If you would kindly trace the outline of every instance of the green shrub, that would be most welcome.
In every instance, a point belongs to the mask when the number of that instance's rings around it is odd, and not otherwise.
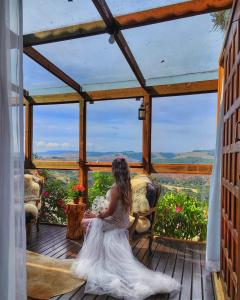
[[[189,240],[193,239],[202,241],[206,239],[207,223],[207,211],[208,207],[207,202],[198,201],[197,199],[191,196],[187,195],[183,193],[177,193],[167,192],[164,196],[160,197],[157,209],[157,214],[155,228],[155,233],[158,235],[168,237],[172,237]]]
[[[97,196],[105,196],[107,192],[113,184],[114,182],[113,175],[112,177],[111,173],[97,172],[95,172],[90,175],[91,176],[89,184],[88,195],[88,204],[89,208],[91,208],[93,201]]]
[[[40,222],[45,222],[55,224],[66,224],[66,205],[68,201],[67,198],[67,185],[50,174],[48,170],[41,170],[41,176],[45,177],[44,188],[42,198],[42,204],[40,218]]]

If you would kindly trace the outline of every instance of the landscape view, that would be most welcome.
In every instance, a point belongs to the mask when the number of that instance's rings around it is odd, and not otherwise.
[[[152,152],[152,163],[180,163],[187,164],[185,163],[196,164],[206,164],[213,163],[214,159],[214,150],[195,150],[191,152],[182,152],[178,153],[168,152]],[[110,152],[87,152],[87,160],[97,162],[108,162],[113,160],[117,156],[122,156],[126,157],[129,162],[138,162],[142,161],[142,152],[128,151],[115,152],[108,151]],[[77,151],[57,150],[59,151],[49,151],[36,153],[37,159],[48,160],[74,161],[78,160],[79,152]]]
[[[194,197],[201,201],[208,201],[210,182],[210,176],[197,176],[182,174],[151,174],[153,180],[161,185],[163,194],[169,191],[174,192],[184,192],[184,193]],[[191,152],[175,153],[168,153],[158,152],[152,153],[152,163],[181,163],[204,164],[213,163],[214,157],[214,150],[196,150]],[[124,156],[131,162],[139,162],[142,158],[142,152],[127,151],[118,153],[114,152],[87,152],[88,161],[103,162],[111,161],[118,155]],[[59,160],[63,161],[72,160],[78,160],[78,151],[48,151],[35,154],[37,158],[43,160]],[[69,182],[78,178],[78,172],[76,171],[52,170],[51,173],[56,179],[61,180],[64,184]],[[89,172],[89,187],[93,184],[92,172]]]
[[[151,157],[152,163],[187,164],[211,164],[214,160],[214,152],[216,133],[216,93],[210,94],[154,98],[152,112],[152,150]],[[105,102],[100,101],[88,106],[87,113],[87,162],[110,162],[118,155],[126,157],[129,162],[142,162],[142,121],[138,120],[138,110],[140,103],[134,99],[126,99],[119,101],[112,100]],[[79,155],[79,108],[77,104],[64,104],[60,105],[34,106],[33,131],[33,150],[36,159],[55,161],[79,161]],[[175,174],[152,174],[155,180],[162,185],[163,191],[180,192],[191,195],[200,200],[208,200],[210,176],[198,176]],[[51,172],[55,177],[65,183],[78,178],[78,171],[62,171],[56,170]],[[94,182],[93,173],[88,174],[90,188]]]

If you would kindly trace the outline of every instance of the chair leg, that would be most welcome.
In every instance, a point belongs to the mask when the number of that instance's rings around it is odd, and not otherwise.
[[[32,227],[32,223],[31,222],[27,224],[26,225],[26,232],[27,244],[29,244],[31,240],[31,235]]]
[[[152,255],[153,252],[152,251],[153,235],[150,235],[149,240],[149,249],[148,249],[150,254]]]
[[[39,217],[37,217],[36,225],[37,231],[38,233],[40,229],[39,228]]]

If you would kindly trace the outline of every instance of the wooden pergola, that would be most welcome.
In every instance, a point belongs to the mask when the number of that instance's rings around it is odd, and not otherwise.
[[[146,111],[146,117],[143,121],[142,162],[129,164],[132,172],[189,174],[198,175],[210,175],[212,171],[212,164],[156,164],[151,162],[152,97],[156,97],[199,94],[203,93],[218,92],[218,114],[220,110],[220,98],[222,94],[222,87],[224,83],[224,130],[222,189],[222,206],[221,221],[222,225],[221,240],[221,279],[227,296],[231,299],[240,299],[240,275],[239,258],[240,248],[239,237],[240,231],[239,198],[240,175],[239,166],[239,157],[240,141],[239,132],[240,116],[239,83],[240,45],[239,41],[240,33],[240,8],[239,1],[225,0],[193,0],[166,6],[114,17],[105,0],[92,0],[103,20],[58,28],[26,35],[24,37],[24,53],[44,68],[61,80],[76,92],[57,94],[31,95],[26,89],[24,93],[24,101],[26,108],[25,137],[25,168],[35,169],[45,169],[78,170],[80,183],[87,186],[88,171],[111,171],[111,162],[88,162],[86,155],[86,115],[88,104],[94,101],[120,100],[139,97],[143,98]],[[231,8],[233,4],[233,11],[226,36],[223,50],[219,64],[219,79],[193,82],[186,82],[174,84],[164,84],[152,86],[147,85],[144,77],[131,50],[124,37],[121,30],[154,24],[208,13]],[[103,34],[108,33],[112,35],[139,83],[140,87],[105,90],[99,90],[87,92],[83,90],[82,86],[45,57],[33,47],[38,45]],[[80,122],[79,161],[57,161],[33,160],[33,105],[61,104],[61,103],[79,103],[80,111]]]
[[[230,8],[232,4],[232,0],[196,0],[188,1],[166,6],[115,17],[112,14],[107,4],[104,0],[93,0],[93,1],[103,20],[83,24],[79,24],[25,35],[23,39],[24,43],[24,53],[44,68],[61,80],[67,85],[77,92],[72,93],[39,95],[35,96],[30,94],[26,89],[24,95],[26,107],[25,152],[25,168],[40,168],[71,170],[79,170],[79,178],[81,183],[87,186],[88,171],[111,171],[111,162],[88,162],[86,159],[86,116],[87,104],[91,101],[95,101],[121,99],[143,97],[146,111],[146,117],[143,122],[142,163],[130,163],[131,170],[135,172],[158,173],[181,173],[202,175],[211,174],[212,168],[212,164],[151,164],[151,129],[152,107],[152,97],[163,96],[172,96],[214,92],[218,91],[218,80],[212,80],[152,86],[147,86],[145,79],[121,31],[121,30],[163,22],[212,12]],[[33,46],[89,36],[103,34],[105,33],[113,34],[116,42],[137,79],[141,87],[133,88],[127,88],[86,92],[82,91],[81,85],[65,73],[58,67],[36,50]],[[80,107],[80,131],[79,154],[79,161],[41,161],[32,159],[33,137],[33,105],[59,104],[60,103],[79,103]]]

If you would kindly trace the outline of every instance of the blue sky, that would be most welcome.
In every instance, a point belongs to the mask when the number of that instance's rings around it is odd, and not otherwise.
[[[199,95],[158,98],[153,99],[152,151],[157,152],[181,152],[205,149],[213,149],[215,145],[216,117],[216,109],[217,101],[216,94],[205,94]],[[127,150],[140,152],[142,149],[142,122],[138,120],[137,115],[140,102],[133,100],[117,100],[104,102],[96,102],[92,105],[88,105],[87,116],[87,151],[122,151]],[[78,125],[79,108],[77,104],[65,104],[61,105],[39,106],[34,107],[34,152],[39,152],[51,150],[78,150],[78,138],[79,134]]]

